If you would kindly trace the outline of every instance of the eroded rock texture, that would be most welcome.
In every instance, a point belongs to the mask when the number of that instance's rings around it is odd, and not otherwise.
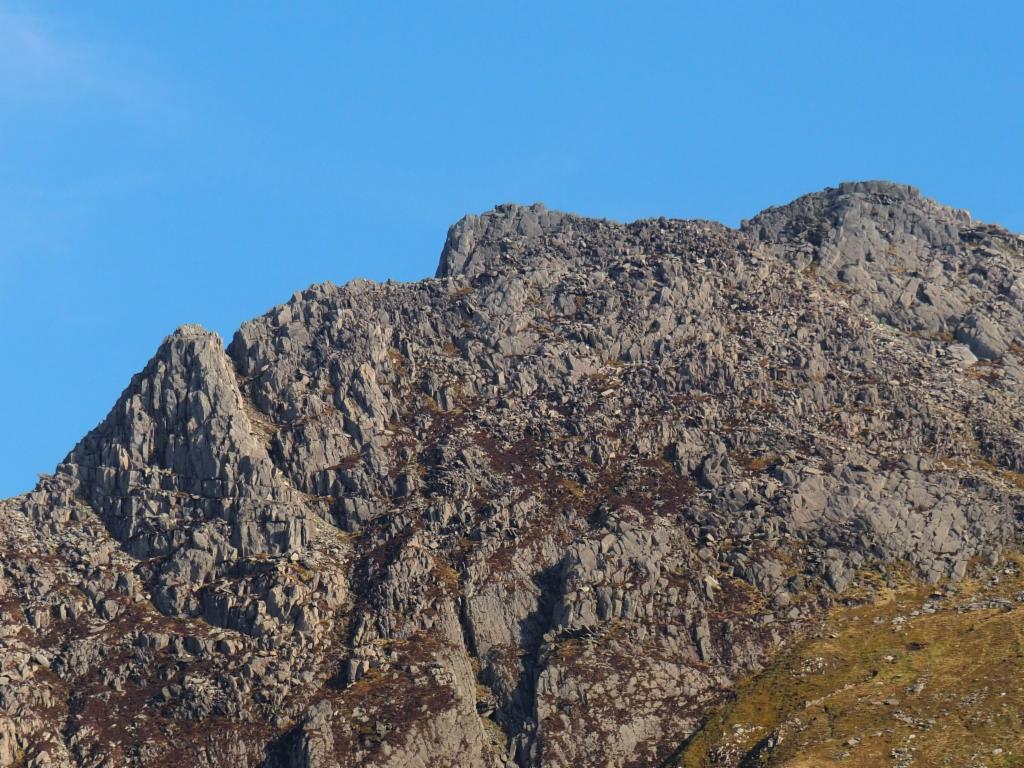
[[[662,765],[741,675],[761,668],[864,570],[908,563],[925,579],[961,578],[974,563],[994,563],[1019,534],[1023,478],[1024,239],[892,184],[866,182],[839,186],[764,212],[737,230],[703,221],[647,220],[624,225],[529,207],[502,206],[452,227],[435,278],[411,284],[318,284],[240,329],[226,350],[216,335],[188,325],[169,336],[108,415],[32,493],[3,503],[0,589],[0,766],[455,767],[637,768]]]

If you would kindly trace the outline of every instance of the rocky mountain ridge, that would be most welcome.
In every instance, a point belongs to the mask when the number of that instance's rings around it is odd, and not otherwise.
[[[908,563],[923,580],[961,579],[972,567],[994,566],[1017,541],[1024,498],[1024,239],[886,181],[844,184],[763,212],[736,230],[711,222],[660,219],[621,224],[510,204],[452,226],[434,279],[413,283],[317,285],[241,327],[230,344],[194,325],[169,336],[101,422],[31,494],[3,502],[0,599],[0,765],[380,766],[582,766],[634,768],[664,765],[742,676],[758,671],[867,570]]]

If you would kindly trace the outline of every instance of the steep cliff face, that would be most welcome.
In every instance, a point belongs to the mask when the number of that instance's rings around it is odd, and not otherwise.
[[[280,555],[303,546],[309,538],[310,514],[303,496],[287,483],[254,433],[234,372],[219,337],[196,326],[184,326],[167,338],[145,370],[136,376],[104,422],[86,437],[57,469],[58,477],[77,480],[71,487],[96,511],[127,552],[141,560],[155,561],[154,600],[165,613],[196,612],[197,588],[225,574],[232,565],[256,555]]]
[[[274,766],[582,766],[632,768],[663,765],[742,676],[769,665],[787,641],[820,624],[823,609],[867,573],[907,562],[921,580],[961,579],[972,568],[993,567],[1018,536],[1024,473],[1024,239],[888,183],[864,181],[817,193],[760,214],[737,231],[711,222],[653,219],[625,225],[510,204],[452,226],[434,279],[412,284],[316,285],[240,329],[225,352],[217,336],[188,325],[169,337],[104,420],[32,494],[4,502],[0,612],[0,764]]]

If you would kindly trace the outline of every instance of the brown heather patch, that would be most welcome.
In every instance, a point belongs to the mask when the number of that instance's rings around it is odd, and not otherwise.
[[[780,458],[775,454],[765,454],[756,456],[752,456],[747,454],[737,454],[734,458],[740,466],[749,472],[760,472],[765,470],[775,464]]]
[[[1002,376],[1001,365],[995,362],[981,360],[964,370],[964,374],[967,378],[987,382],[985,383],[992,384],[999,380]]]
[[[411,726],[424,719],[428,719],[452,707],[456,701],[453,688],[437,683],[421,672],[415,676],[399,669],[380,670],[372,668],[366,675],[348,687],[336,701],[337,708],[354,729],[343,733],[335,731],[335,756],[345,762],[358,747],[374,752],[387,741],[404,738]],[[405,663],[431,663],[434,641],[427,636],[418,636],[395,646]],[[352,710],[357,707],[369,716],[363,722],[352,719]],[[391,727],[384,732],[377,731],[377,723]]]
[[[976,457],[969,462],[952,459],[943,459],[938,462],[939,466],[948,470],[959,470],[963,471],[980,470],[994,475],[1005,482],[1019,489],[1024,490],[1024,473],[1004,468],[988,459],[981,457]]]
[[[1019,489],[1024,490],[1024,473],[1018,472],[1004,468],[987,459],[982,458],[974,459],[973,467],[977,469],[981,469],[996,475],[1009,484],[1014,486]]]
[[[450,564],[439,558],[435,558],[435,564],[432,573],[439,583],[443,585],[446,591],[454,595],[458,595],[460,591],[460,578],[459,574]]]
[[[355,452],[343,457],[337,464],[326,468],[335,471],[343,471],[351,469],[359,465],[362,460],[361,453]]]

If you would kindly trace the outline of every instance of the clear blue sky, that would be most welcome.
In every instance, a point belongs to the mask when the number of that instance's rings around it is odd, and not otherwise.
[[[229,338],[238,325],[314,282],[365,278],[410,280],[432,275],[447,227],[461,216],[507,201],[532,202],[618,220],[660,215],[715,218],[732,225],[763,208],[848,178],[887,178],[917,185],[927,194],[1024,232],[1024,86],[1023,12],[1017,2],[827,2],[506,3],[0,2],[0,497],[26,490],[100,420],[166,334],[184,322],[199,322]]]

